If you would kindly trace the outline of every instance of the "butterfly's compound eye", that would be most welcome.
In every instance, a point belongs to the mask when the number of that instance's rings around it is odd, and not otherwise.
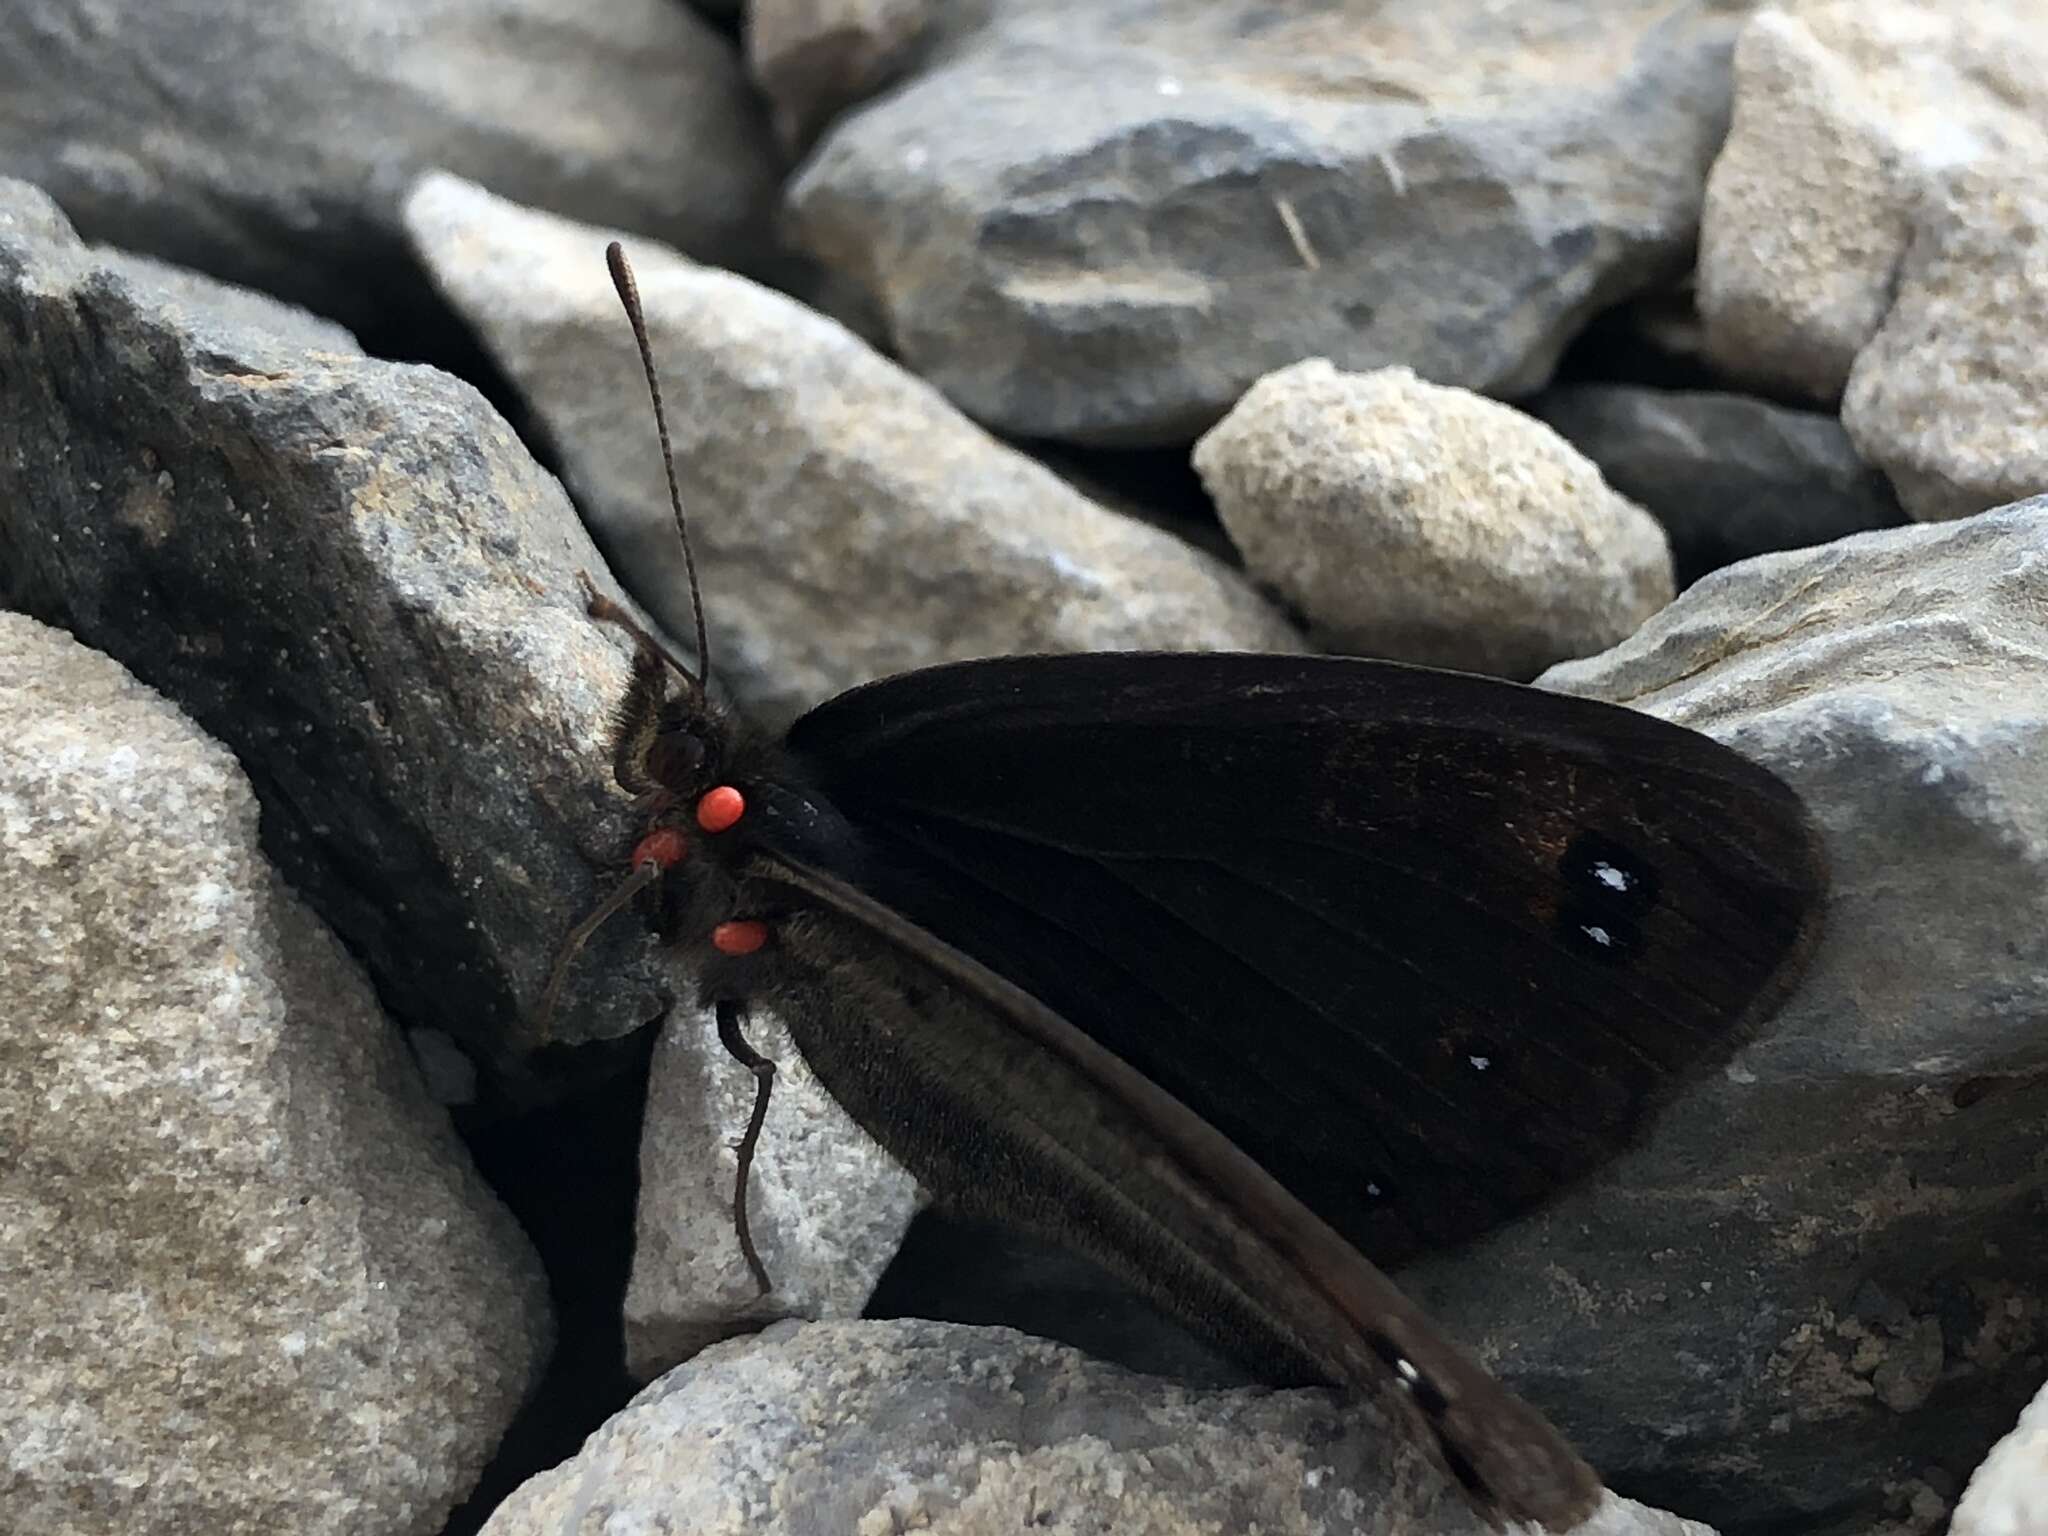
[[[658,730],[648,748],[646,766],[649,773],[658,783],[676,790],[697,780],[696,776],[706,759],[707,751],[704,741],[693,731],[683,728]]]
[[[687,840],[681,831],[673,827],[660,827],[643,837],[633,850],[631,862],[635,869],[650,863],[664,871],[681,862],[687,853]]]

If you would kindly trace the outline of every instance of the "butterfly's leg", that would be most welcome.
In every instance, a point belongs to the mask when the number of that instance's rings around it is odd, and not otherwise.
[[[741,1250],[763,1296],[773,1289],[768,1274],[756,1250],[750,1234],[746,1197],[751,1164],[766,1114],[776,1068],[775,1063],[756,1052],[741,1034],[746,1021],[744,1004],[736,1000],[721,999],[715,1005],[719,1037],[728,1052],[755,1075],[757,1086],[755,1103],[747,1129],[737,1146],[738,1160],[734,1199],[734,1224]]]

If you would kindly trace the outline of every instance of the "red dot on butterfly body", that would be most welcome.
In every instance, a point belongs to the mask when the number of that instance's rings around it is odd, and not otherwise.
[[[766,924],[755,920],[735,920],[720,923],[713,928],[711,936],[713,947],[722,953],[729,955],[744,955],[758,951],[767,943],[768,931]]]
[[[649,833],[635,846],[631,858],[633,868],[651,862],[665,871],[682,861],[687,854],[688,844],[684,833],[673,827],[660,827]]]
[[[745,796],[736,788],[729,785],[720,785],[706,792],[697,803],[696,817],[699,824],[706,832],[715,834],[728,830],[742,819],[746,808]]]

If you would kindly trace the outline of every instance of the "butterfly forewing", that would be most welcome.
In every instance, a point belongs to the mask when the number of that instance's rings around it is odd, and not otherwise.
[[[803,717],[788,738],[814,783],[860,834],[864,888],[1047,1004],[1215,1125],[1381,1264],[1467,1239],[1530,1207],[1622,1146],[1673,1082],[1725,1055],[1780,993],[1816,926],[1822,878],[1818,844],[1797,798],[1769,772],[1705,737],[1634,712],[1487,679],[1343,658],[1117,654],[1011,658],[930,669],[855,689]]]

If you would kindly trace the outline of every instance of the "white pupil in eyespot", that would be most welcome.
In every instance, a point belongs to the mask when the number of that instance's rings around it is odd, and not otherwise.
[[[1625,871],[1605,861],[1601,861],[1594,864],[1592,872],[1596,880],[1609,889],[1619,892],[1626,892],[1633,883],[1632,877]]]
[[[1474,1069],[1481,1072],[1487,1071],[1491,1064],[1490,1056],[1474,1055],[1467,1058]]]
[[[1604,947],[1610,947],[1613,943],[1612,936],[1605,928],[1593,925],[1585,925],[1582,930],[1586,935],[1596,943]]]

